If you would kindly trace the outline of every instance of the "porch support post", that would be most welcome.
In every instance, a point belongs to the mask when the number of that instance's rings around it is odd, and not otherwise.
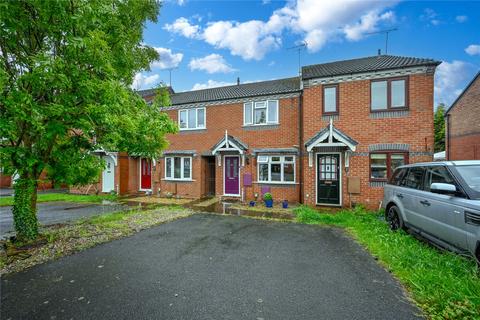
[[[217,156],[217,162],[219,167],[221,167],[222,159],[222,158],[221,154],[217,154],[216,158]]]
[[[309,167],[313,167],[313,152],[311,151],[309,151],[308,154]]]

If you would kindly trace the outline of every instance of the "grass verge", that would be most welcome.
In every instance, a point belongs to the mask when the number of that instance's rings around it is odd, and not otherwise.
[[[48,226],[42,229],[42,235],[36,243],[24,244],[18,244],[5,241],[0,251],[0,275],[9,273],[18,272],[39,264],[92,247],[98,244],[128,236],[147,228],[166,222],[191,215],[194,211],[177,206],[171,206],[145,210],[133,210],[110,213],[93,217],[69,224]]]
[[[480,278],[474,261],[452,253],[440,251],[402,231],[396,232],[391,232],[386,224],[380,220],[380,214],[369,213],[362,209],[342,211],[336,214],[324,214],[314,209],[306,207],[300,207],[295,210],[299,222],[310,224],[317,224],[330,225],[344,228],[390,271],[394,274],[407,289],[418,306],[424,310],[426,316],[431,319],[480,319]]]
[[[90,203],[98,203],[104,200],[113,201],[117,201],[117,196],[108,194],[109,195],[82,195],[62,193],[43,193],[38,195],[37,202],[46,202],[63,201],[67,202]],[[0,206],[12,206],[14,198],[13,197],[0,197]]]

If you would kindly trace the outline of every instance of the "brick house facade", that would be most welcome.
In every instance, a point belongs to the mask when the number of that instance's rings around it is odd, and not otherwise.
[[[480,71],[455,101],[446,112],[446,154],[447,160],[480,160]]]
[[[244,200],[260,199],[265,192],[271,192],[275,201],[285,200],[315,205],[349,206],[357,202],[376,209],[383,196],[383,186],[395,166],[408,162],[431,161],[433,154],[433,79],[435,68],[440,63],[434,60],[383,55],[302,67],[302,77],[245,84],[171,94],[172,105],[163,109],[178,123],[180,128],[179,134],[166,136],[170,144],[160,158],[145,167],[139,158],[128,157],[133,164],[127,176],[138,183],[131,188],[138,190],[143,178],[150,179],[150,191],[155,194],[197,198],[209,195],[220,197],[233,197]],[[142,92],[146,99],[151,99],[151,90]],[[125,183],[120,177],[120,191]]]

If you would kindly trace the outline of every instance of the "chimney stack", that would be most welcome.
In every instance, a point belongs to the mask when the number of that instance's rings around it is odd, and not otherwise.
[[[240,79],[241,78],[237,77],[237,85],[240,85]]]

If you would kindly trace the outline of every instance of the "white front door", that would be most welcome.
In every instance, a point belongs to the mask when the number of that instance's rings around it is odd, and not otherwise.
[[[114,161],[111,157],[107,156],[103,157],[106,163],[106,166],[102,174],[102,192],[110,192],[114,190],[114,178],[115,174],[114,167],[115,166]]]

